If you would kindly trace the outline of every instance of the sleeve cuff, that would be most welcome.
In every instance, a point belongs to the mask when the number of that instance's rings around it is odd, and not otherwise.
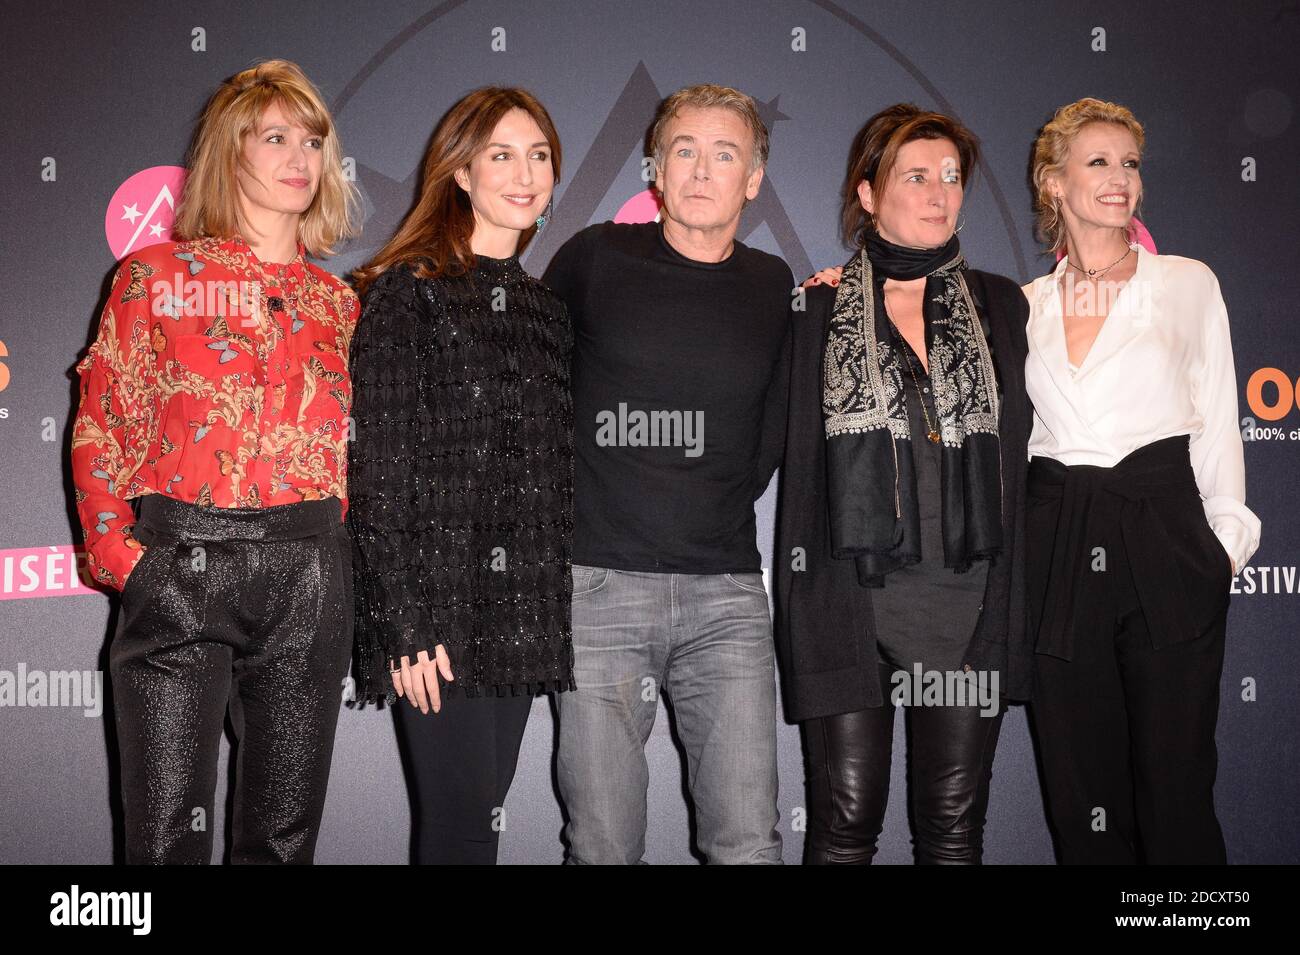
[[[1259,546],[1261,528],[1259,519],[1240,502],[1231,500],[1232,508],[1211,508],[1212,499],[1205,502],[1207,519],[1212,529],[1232,561],[1234,575],[1240,573],[1247,565]]]
[[[113,546],[102,546],[88,549],[87,554],[92,576],[95,581],[112,587],[120,592],[124,589],[126,581],[145,552],[145,546],[132,547],[123,542],[114,542]]]
[[[412,664],[416,663],[418,655],[421,650],[427,651],[430,660],[434,659],[436,647],[440,644],[446,646],[445,641],[437,640],[421,640],[417,638],[411,638],[389,645],[385,650],[385,663],[391,668],[395,663],[399,664],[403,656],[409,657]]]

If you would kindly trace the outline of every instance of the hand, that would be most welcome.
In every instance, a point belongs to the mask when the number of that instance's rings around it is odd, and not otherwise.
[[[435,648],[435,659],[430,661],[427,649],[417,653],[416,663],[412,666],[409,656],[402,656],[400,668],[391,672],[394,688],[398,696],[407,699],[413,707],[417,707],[426,715],[431,707],[435,714],[441,710],[440,690],[437,676],[439,671],[447,681],[453,681],[454,677],[444,645],[438,644]]]
[[[121,582],[119,589],[119,593],[125,590],[126,584],[130,577],[135,571],[136,567],[143,561],[144,557],[150,547],[142,544],[140,544],[139,554],[125,577]]]
[[[842,266],[821,269],[813,276],[803,282],[802,287],[807,288],[815,285],[826,284],[833,286],[838,286],[843,270]]]

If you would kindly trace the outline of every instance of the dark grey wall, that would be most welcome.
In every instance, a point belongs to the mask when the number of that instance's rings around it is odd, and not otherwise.
[[[538,275],[559,243],[584,224],[609,218],[640,189],[641,139],[657,99],[683,85],[710,80],[742,88],[767,106],[773,150],[762,195],[742,223],[745,241],[786,257],[797,275],[845,257],[835,237],[836,196],[850,138],[869,113],[907,99],[955,113],[981,136],[986,155],[967,200],[962,244],[973,265],[1027,281],[1049,268],[1032,237],[1025,169],[1032,136],[1054,107],[1086,94],[1124,102],[1148,126],[1145,219],[1161,250],[1202,259],[1216,271],[1232,316],[1243,419],[1249,415],[1245,382],[1261,367],[1300,377],[1296,295],[1297,129],[1297,3],[1018,2],[998,4],[887,2],[428,3],[317,3],[6,3],[0,228],[0,359],[10,376],[0,395],[0,552],[79,542],[66,479],[66,433],[76,395],[69,373],[90,338],[114,259],[103,230],[110,199],[126,178],[147,167],[179,164],[199,108],[219,80],[263,57],[298,61],[331,102],[366,201],[365,233],[327,266],[338,273],[359,264],[390,233],[411,199],[419,157],[436,119],[465,91],[486,84],[525,85],[549,107],[562,135],[566,165],[553,219],[525,262]],[[1220,716],[1219,808],[1233,862],[1296,862],[1300,853],[1295,824],[1297,687],[1294,490],[1300,411],[1273,422],[1284,435],[1246,444],[1250,504],[1264,521],[1264,542],[1253,563],[1293,593],[1242,593],[1233,599]],[[0,862],[111,861],[113,854],[115,771],[109,720],[68,707],[0,707]],[[319,862],[405,862],[409,816],[390,715],[370,709],[342,713]],[[101,594],[27,598],[0,573],[0,671],[103,670],[112,608]],[[1051,861],[1024,708],[1016,708],[1005,725],[994,776],[985,858],[1000,863]],[[505,862],[558,862],[561,820],[550,773],[553,729],[549,703],[537,702],[510,800],[501,854]],[[647,857],[654,862],[690,861],[680,761],[662,715],[649,746],[653,775]],[[797,728],[779,726],[782,824],[788,863],[799,860],[802,838],[789,822],[804,800]],[[900,719],[882,862],[909,861]],[[774,486],[760,503],[761,547],[770,555]],[[496,27],[505,29],[506,51],[491,51]],[[806,31],[806,52],[791,49],[795,29]],[[46,156],[56,160],[54,181],[41,177]],[[204,29],[206,50],[193,50],[193,29]],[[1247,156],[1257,164],[1254,180],[1242,180]],[[1243,700],[1243,680],[1255,686],[1256,700]]]

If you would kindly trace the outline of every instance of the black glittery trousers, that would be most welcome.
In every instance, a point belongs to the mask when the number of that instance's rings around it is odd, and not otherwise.
[[[351,546],[336,497],[257,509],[204,508],[155,493],[142,499],[134,533],[148,549],[128,576],[109,657],[121,762],[127,863],[209,863],[213,846],[212,825],[219,743],[227,708],[236,735],[232,863],[311,863],[324,804],[336,725],[352,643]]]

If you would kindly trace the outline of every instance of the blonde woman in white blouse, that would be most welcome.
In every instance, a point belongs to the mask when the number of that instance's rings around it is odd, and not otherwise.
[[[1126,107],[1086,98],[1059,109],[1035,142],[1033,173],[1040,232],[1063,257],[1053,272],[1024,287],[1031,306],[1026,384],[1035,412],[1031,437],[1027,526],[1028,606],[1035,643],[1035,721],[1042,755],[1049,814],[1062,863],[1224,863],[1227,857],[1212,798],[1218,758],[1214,740],[1230,583],[1258,547],[1261,522],[1245,505],[1245,482],[1229,324],[1218,282],[1206,264],[1179,256],[1154,254],[1133,241],[1133,216],[1141,199],[1142,127]]]

